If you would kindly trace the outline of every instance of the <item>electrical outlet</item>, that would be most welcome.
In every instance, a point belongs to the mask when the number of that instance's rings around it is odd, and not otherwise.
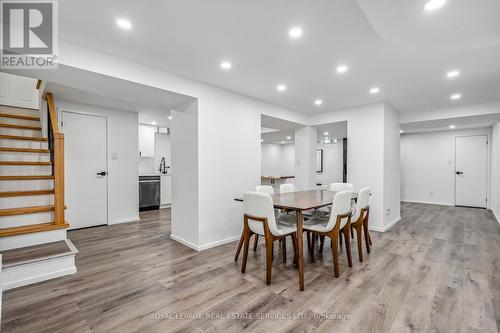
[[[387,209],[386,212],[386,216],[392,215],[390,214],[392,213],[391,209]]]

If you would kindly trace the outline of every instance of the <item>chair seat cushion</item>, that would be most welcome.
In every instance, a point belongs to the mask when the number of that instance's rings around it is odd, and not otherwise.
[[[303,229],[312,231],[323,232],[327,231],[326,229],[329,219],[327,218],[315,217],[304,221],[303,225]]]

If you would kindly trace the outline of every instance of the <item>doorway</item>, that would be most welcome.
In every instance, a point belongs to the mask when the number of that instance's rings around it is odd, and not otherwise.
[[[70,225],[70,229],[75,229],[108,224],[107,203],[107,117],[63,111],[61,116],[65,139],[65,199],[67,207],[66,217]]]
[[[455,205],[458,206],[485,208],[487,207],[488,155],[488,139],[486,135],[476,135],[472,136],[459,136],[455,137]]]

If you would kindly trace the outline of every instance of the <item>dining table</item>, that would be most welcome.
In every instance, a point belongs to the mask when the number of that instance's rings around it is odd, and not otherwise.
[[[271,195],[273,202],[274,208],[290,211],[295,211],[296,215],[297,241],[297,254],[298,258],[297,262],[299,277],[299,287],[300,291],[304,291],[304,267],[303,244],[303,233],[304,211],[321,208],[327,206],[332,205],[334,196],[338,192],[327,190],[315,189],[313,190],[309,190],[275,194]],[[353,191],[353,200],[357,200],[358,193]],[[234,199],[237,201],[243,202],[242,196]]]

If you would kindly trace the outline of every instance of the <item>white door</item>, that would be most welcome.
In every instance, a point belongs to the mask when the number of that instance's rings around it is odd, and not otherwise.
[[[476,136],[470,136],[456,137],[455,140],[455,205],[460,206],[465,206],[486,208],[487,204],[487,136],[478,135]]]
[[[107,119],[104,117],[67,112],[62,112],[62,118],[65,141],[65,199],[67,207],[66,214],[66,219],[70,225],[70,229],[74,229],[107,224]]]

